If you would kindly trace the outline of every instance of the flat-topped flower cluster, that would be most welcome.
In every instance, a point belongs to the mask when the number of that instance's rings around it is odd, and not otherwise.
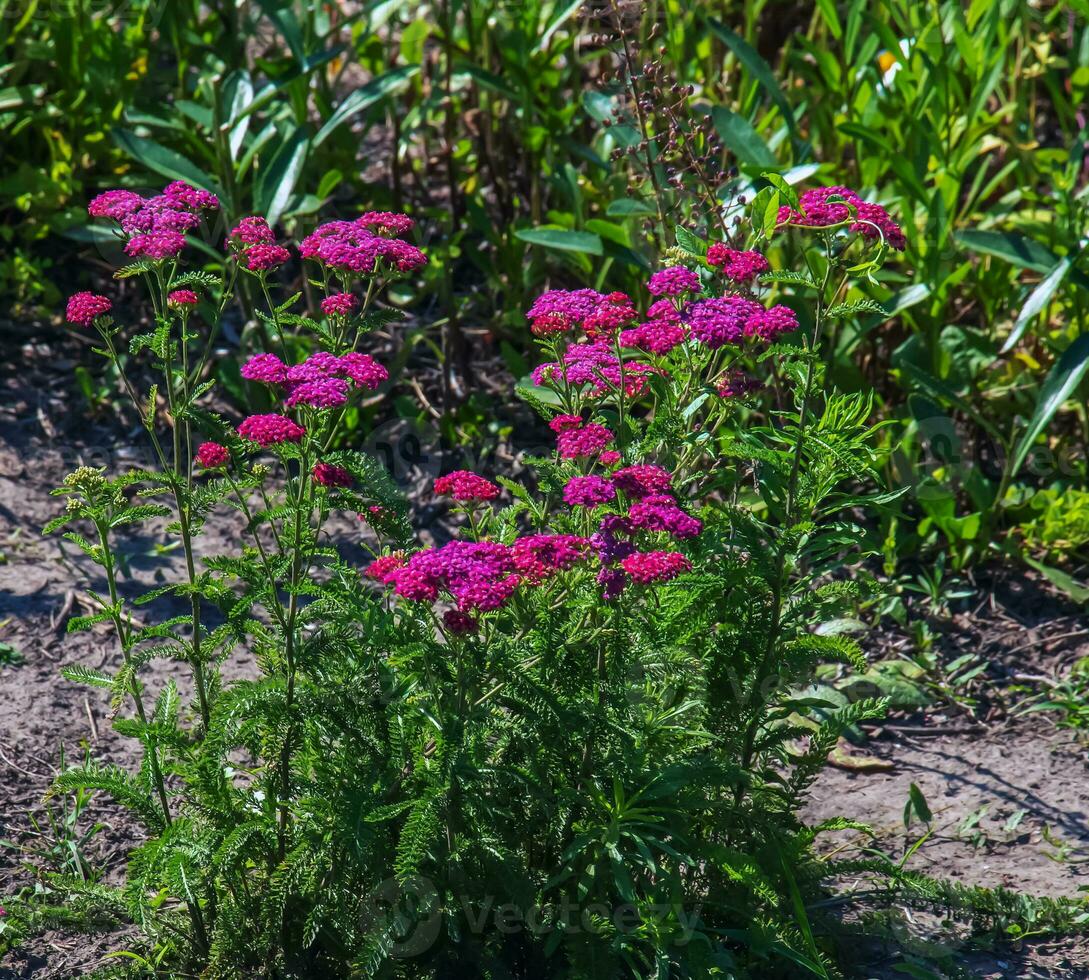
[[[684,372],[686,392],[693,382],[726,399],[740,397],[760,387],[739,368],[739,360],[797,330],[797,314],[783,303],[769,306],[759,297],[759,277],[770,269],[764,254],[715,241],[703,256],[669,264],[648,277],[646,312],[626,293],[553,289],[537,297],[526,314],[531,332],[551,357],[532,371],[533,383],[553,391],[564,407],[547,422],[555,435],[555,464],[566,473],[560,490],[562,522],[585,528],[577,535],[546,525],[505,543],[486,538],[487,516],[502,494],[500,486],[470,471],[458,470],[435,480],[434,493],[451,498],[469,514],[473,540],[457,540],[410,554],[400,551],[377,557],[364,574],[408,603],[451,604],[439,620],[453,634],[478,630],[480,615],[504,609],[524,589],[539,588],[567,570],[593,575],[604,601],[615,601],[631,586],[670,582],[693,567],[680,547],[702,535],[704,523],[678,495],[671,473],[649,460],[634,458],[600,412],[613,405],[621,418],[650,393],[653,378],[671,385],[675,372]],[[266,413],[249,416],[237,428],[243,452],[305,442],[312,425],[348,404],[353,391],[373,391],[389,380],[385,367],[353,347],[339,354],[319,350],[295,365],[270,352],[253,354],[240,369],[243,379],[268,387],[290,414]],[[332,322],[349,325],[362,306],[352,287],[358,278],[409,273],[427,262],[421,250],[403,239],[415,227],[409,216],[369,211],[353,221],[327,221],[300,242],[301,258],[317,263],[326,289],[319,308]],[[131,254],[157,261],[178,254],[185,237],[219,202],[206,192],[176,181],[155,197],[145,199],[129,191],[108,191],[91,202],[90,214],[116,222]],[[840,227],[871,241],[877,236],[899,248],[903,235],[882,207],[866,203],[844,187],[810,190],[777,217],[779,226]],[[227,247],[243,268],[260,277],[291,258],[264,217],[243,217],[227,235]],[[68,320],[86,326],[109,312],[109,299],[82,292],[69,301]],[[319,458],[309,471],[314,483],[332,492],[353,486],[351,473]],[[232,450],[218,442],[201,444],[194,460],[208,471],[232,466]],[[177,290],[171,307],[185,310],[198,300],[190,290]],[[178,236],[178,249],[151,247],[146,236]]]

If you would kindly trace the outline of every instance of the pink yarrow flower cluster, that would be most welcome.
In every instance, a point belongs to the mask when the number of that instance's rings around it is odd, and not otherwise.
[[[195,459],[200,466],[206,469],[216,469],[224,466],[230,461],[230,454],[228,449],[220,444],[213,442],[204,442],[198,448]]]
[[[596,423],[586,423],[576,427],[565,428],[557,434],[557,447],[560,457],[567,459],[573,459],[598,456],[614,439],[613,433],[606,426]]]
[[[763,385],[758,381],[737,368],[729,371],[715,383],[715,388],[718,395],[723,399],[739,398],[761,389]]]
[[[350,293],[338,293],[326,297],[321,301],[320,308],[326,316],[348,317],[358,305],[356,297]]]
[[[487,612],[499,609],[508,602],[520,586],[537,586],[561,571],[571,568],[590,554],[588,540],[573,535],[541,534],[520,538],[510,545],[488,542],[453,541],[439,548],[423,550],[406,559],[398,553],[377,558],[363,574],[392,588],[398,596],[410,601],[436,602],[443,593],[450,595],[460,613]]]
[[[128,239],[124,250],[129,257],[160,261],[175,258],[181,253],[185,243],[184,233],[193,230],[200,224],[201,212],[217,209],[220,203],[214,194],[181,181],[174,181],[160,194],[147,198],[128,190],[110,190],[96,196],[87,206],[90,216],[114,220]]]
[[[615,500],[616,490],[609,478],[597,475],[575,476],[564,486],[563,499],[570,506],[576,506],[592,508]]]
[[[241,437],[262,447],[288,442],[298,442],[303,438],[306,430],[289,418],[278,414],[261,414],[248,417],[238,427],[238,432]]]
[[[684,342],[688,335],[688,327],[675,315],[670,317],[653,318],[632,329],[622,331],[619,338],[621,345],[628,348],[639,349],[660,356],[666,355]]]
[[[321,409],[329,409],[341,407],[348,402],[349,386],[346,380],[334,377],[320,377],[293,384],[283,404],[289,408],[305,406]]]
[[[244,246],[249,246],[262,244],[266,245],[275,243],[275,235],[265,218],[260,216],[249,216],[241,219],[238,224],[231,232],[229,238]]]
[[[847,230],[872,240],[883,237],[890,247],[902,252],[906,246],[906,239],[899,224],[895,222],[884,207],[865,201],[855,192],[845,187],[837,185],[811,189],[800,195],[798,210],[787,207],[780,208],[777,218],[779,226],[794,225],[824,227],[840,224],[854,218]]]
[[[500,487],[480,476],[469,471],[458,470],[437,478],[434,482],[434,492],[440,495],[449,496],[461,503],[491,501],[501,493]]]
[[[621,563],[624,571],[636,582],[646,584],[669,581],[681,574],[691,570],[691,563],[685,556],[677,552],[655,551],[653,552],[637,552],[626,557]]]
[[[627,516],[633,528],[645,531],[667,533],[676,538],[690,538],[698,536],[703,530],[703,522],[686,513],[672,497],[666,495],[650,497],[636,502],[630,508]]]
[[[353,478],[350,472],[343,468],[336,465],[318,461],[312,469],[312,476],[315,482],[328,488],[350,488],[353,483]]]
[[[647,288],[651,295],[673,297],[680,296],[686,293],[695,293],[700,291],[701,285],[698,275],[693,271],[683,266],[672,266],[657,271],[650,278]]]
[[[759,339],[768,343],[798,328],[797,316],[790,308],[780,305],[767,309],[761,303],[736,295],[729,295],[699,301],[688,306],[683,315],[693,338],[709,348],[716,349],[727,344],[741,344],[747,339]]]
[[[299,245],[302,256],[343,274],[374,275],[383,271],[409,274],[427,264],[427,257],[415,246],[398,238],[386,237],[387,234],[403,234],[412,229],[414,223],[406,216],[380,212],[370,212],[353,221],[332,221],[320,226]]]
[[[178,289],[170,292],[167,297],[167,305],[176,308],[184,308],[194,306],[198,303],[199,299],[197,295],[194,291],[186,289]]]
[[[284,247],[276,243],[275,236],[266,219],[260,216],[250,216],[242,219],[231,231],[227,240],[228,247],[235,251],[241,261],[248,270],[255,272],[271,271],[285,264],[290,260],[290,252]]]
[[[652,374],[665,374],[662,370],[651,365],[635,361],[620,361],[610,341],[600,340],[569,345],[563,353],[561,362],[548,362],[537,366],[532,373],[533,382],[539,386],[549,382],[556,383],[562,382],[575,387],[589,386],[591,395],[604,397],[615,393],[622,384],[625,397],[638,397],[646,388],[648,377]]]
[[[177,258],[185,248],[185,237],[182,233],[172,230],[157,230],[133,235],[123,248],[127,255],[134,258],[142,258],[157,262]]]
[[[636,500],[670,493],[672,477],[668,472],[655,464],[637,464],[614,471],[611,478],[614,485],[628,497]]]
[[[241,376],[248,380],[284,388],[287,394],[285,404],[288,408],[303,405],[320,408],[338,407],[346,403],[351,386],[373,390],[388,379],[388,371],[369,356],[358,352],[338,356],[319,350],[300,364],[289,367],[276,355],[268,353],[253,355],[241,369]]]
[[[592,289],[579,289],[577,290],[550,290],[537,297],[526,314],[532,333],[537,336],[566,332],[581,327],[586,318],[590,316],[605,299],[604,295]]]
[[[710,265],[719,269],[725,277],[741,284],[747,284],[769,269],[769,263],[763,254],[755,250],[741,251],[730,248],[723,243],[717,242],[709,246],[706,259]]]
[[[70,323],[84,327],[92,324],[97,317],[107,314],[112,308],[112,303],[107,297],[87,291],[82,291],[71,296],[68,301],[66,309],[66,320]]]

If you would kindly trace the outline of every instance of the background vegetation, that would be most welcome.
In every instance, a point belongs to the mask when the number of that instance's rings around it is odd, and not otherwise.
[[[457,0],[418,5],[385,0],[350,8],[295,3],[2,2],[1,82],[0,305],[13,320],[48,313],[75,287],[73,253],[93,254],[82,212],[92,193],[120,183],[140,189],[180,176],[220,194],[226,221],[261,212],[298,238],[319,219],[368,207],[404,208],[420,221],[431,261],[413,301],[427,327],[413,338],[438,361],[444,434],[453,443],[480,435],[492,413],[476,382],[501,356],[517,376],[527,368],[523,309],[547,285],[635,289],[666,242],[653,231],[717,224],[714,204],[752,196],[774,172],[789,182],[847,183],[886,205],[906,225],[907,251],[878,278],[889,319],[864,314],[839,330],[829,367],[840,386],[875,386],[902,448],[888,465],[893,482],[912,487],[880,530],[893,569],[901,557],[951,551],[954,570],[996,551],[1022,554],[1080,600],[1089,530],[1084,464],[1089,435],[1084,376],[1089,357],[1083,317],[1089,281],[1085,266],[1089,25],[1084,2],[849,2],[716,4]]]

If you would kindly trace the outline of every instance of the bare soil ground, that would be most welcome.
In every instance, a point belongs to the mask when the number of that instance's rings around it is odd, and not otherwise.
[[[843,767],[830,769],[817,784],[806,818],[812,823],[839,814],[869,823],[877,836],[868,844],[899,855],[922,833],[918,821],[905,831],[903,815],[911,783],[921,789],[934,813],[933,833],[911,858],[910,867],[966,883],[1005,887],[1037,896],[1072,896],[1089,881],[1089,778],[1085,745],[1046,714],[1017,715],[1018,698],[1007,693],[1028,676],[1059,676],[1089,650],[1084,617],[1037,580],[1008,574],[976,583],[982,602],[941,627],[937,641],[948,660],[969,649],[981,652],[991,663],[974,690],[978,703],[971,713],[955,705],[894,716],[862,745],[844,746]],[[40,535],[40,527],[58,511],[59,501],[48,493],[76,464],[103,464],[113,471],[139,463],[140,433],[89,416],[69,379],[78,348],[57,334],[50,349],[27,347],[0,378],[0,640],[22,655],[22,664],[0,665],[0,841],[0,896],[12,894],[29,882],[22,849],[47,846],[42,799],[64,753],[69,761],[86,753],[127,766],[134,762],[128,746],[112,732],[106,695],[67,682],[58,674],[64,664],[110,665],[117,652],[106,632],[65,634],[67,619],[80,613],[79,590],[96,582],[96,569],[77,550]],[[907,977],[897,967],[914,953],[942,959],[946,976],[993,978],[1089,978],[1089,943],[1079,937],[1032,940],[977,949],[969,937],[935,939],[933,930],[904,910],[903,925],[887,943],[859,943],[857,978]],[[0,963],[0,979],[82,977],[122,942],[119,936],[53,932]],[[116,810],[96,800],[87,818],[103,825],[87,844],[88,858],[118,875],[133,840],[133,829]],[[133,589],[151,584],[161,561],[154,537],[137,538],[126,543]],[[889,655],[908,641],[890,631],[872,638],[877,654]],[[203,548],[218,551],[233,531],[227,523],[210,527]],[[861,844],[859,834],[829,835],[824,847],[848,852]],[[151,688],[178,671],[158,664],[146,676]],[[229,667],[236,676],[253,668],[240,660]]]

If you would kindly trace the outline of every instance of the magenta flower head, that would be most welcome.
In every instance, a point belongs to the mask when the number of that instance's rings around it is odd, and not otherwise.
[[[623,327],[631,323],[638,315],[628,294],[619,291],[606,295],[596,309],[587,316],[581,325],[589,338],[610,337]]]
[[[511,547],[511,558],[516,571],[531,585],[537,585],[561,571],[567,570],[587,557],[590,546],[589,539],[580,536],[563,534],[537,534],[518,538]]]
[[[220,444],[213,442],[204,442],[198,448],[195,459],[200,466],[206,469],[217,469],[226,465],[230,459],[230,455],[228,449]]]
[[[290,252],[282,246],[273,244],[256,244],[245,249],[243,254],[246,262],[246,267],[252,271],[267,271],[280,267],[290,259]]]
[[[87,209],[90,216],[108,218],[118,221],[140,209],[145,201],[138,193],[126,190],[117,189],[107,191],[98,195],[90,201]]]
[[[413,219],[404,214],[387,212],[366,212],[355,220],[354,224],[362,228],[368,229],[381,236],[398,236],[406,234],[413,229],[415,223]]]
[[[269,353],[263,353],[252,356],[242,367],[240,371],[242,377],[247,380],[273,385],[282,385],[287,377],[288,369],[277,355]]]
[[[798,319],[794,311],[784,305],[778,305],[769,309],[761,311],[748,319],[745,326],[746,336],[756,337],[769,343],[784,335],[795,331],[798,327]]]
[[[173,230],[158,230],[135,235],[126,243],[124,251],[129,256],[135,258],[145,258],[155,261],[163,261],[168,259],[177,258],[185,247],[185,236],[181,232]]]
[[[570,506],[578,506],[592,508],[611,501],[615,499],[616,491],[609,479],[597,475],[575,476],[564,486],[563,499]]]
[[[164,190],[163,195],[171,200],[194,210],[211,210],[218,209],[220,202],[214,194],[204,190],[196,188],[181,180],[177,180],[168,185]]]
[[[769,270],[768,260],[759,252],[754,250],[740,251],[732,249],[720,242],[715,242],[708,247],[707,260],[710,265],[719,269],[725,277],[739,283],[749,283],[758,275]]]
[[[404,566],[406,562],[403,553],[398,551],[391,554],[378,557],[367,567],[363,574],[369,579],[385,583],[390,582],[392,573]]]
[[[443,624],[449,632],[455,635],[462,635],[473,634],[479,631],[479,623],[473,616],[458,609],[446,610],[443,616]]]
[[[275,235],[264,217],[256,216],[242,218],[239,223],[230,233],[230,238],[236,240],[245,246],[264,244],[275,244]]]
[[[764,313],[763,305],[737,295],[730,295],[702,300],[690,305],[684,313],[693,338],[711,349],[716,349],[728,344],[740,344],[748,335],[746,325],[751,317]]]
[[[604,601],[612,601],[619,597],[628,582],[628,575],[621,569],[604,567],[599,570],[597,577],[597,582],[602,585],[602,597]]]
[[[654,551],[656,552],[637,552],[630,555],[621,562],[623,569],[634,581],[645,584],[668,581],[691,569],[691,564],[685,556],[677,552]]]
[[[439,495],[450,496],[458,502],[479,502],[494,500],[501,492],[500,487],[480,476],[469,471],[458,470],[437,478],[434,482],[434,492]]]
[[[264,414],[247,417],[238,427],[239,436],[264,447],[286,442],[299,442],[305,434],[305,429],[287,417],[276,414]]]
[[[388,380],[389,376],[387,369],[368,355],[356,352],[350,352],[337,359],[336,372],[352,381],[358,387],[373,390],[377,388]]]
[[[650,496],[669,494],[671,487],[671,474],[661,467],[651,464],[637,464],[616,471],[611,475],[615,486],[631,498],[637,500]]]
[[[651,319],[637,327],[621,332],[619,338],[622,347],[640,349],[661,356],[666,355],[686,339],[686,328],[676,320],[662,319]]]
[[[107,314],[112,308],[112,303],[107,297],[87,291],[74,294],[68,301],[66,311],[66,318],[69,323],[81,326],[90,326],[97,317]]]
[[[562,432],[581,428],[583,424],[582,417],[575,415],[565,415],[554,416],[548,423],[550,429],[554,432],[558,434]]]
[[[323,313],[327,316],[336,316],[347,317],[352,313],[358,304],[356,297],[350,293],[339,293],[328,296],[322,300],[320,306]]]
[[[694,293],[700,291],[700,281],[698,275],[693,271],[683,266],[672,266],[660,270],[652,275],[647,285],[648,291],[654,296],[665,296],[674,297],[689,292]]]
[[[348,471],[335,465],[322,462],[318,462],[313,467],[312,474],[314,481],[323,486],[331,488],[349,488],[353,482],[353,477]]]
[[[697,536],[702,532],[703,526],[702,522],[686,513],[670,497],[655,497],[645,500],[638,501],[631,506],[628,516],[632,526],[639,530],[665,532],[677,538],[689,538]]]
[[[604,426],[596,423],[590,423],[579,429],[572,429],[561,432],[557,437],[557,445],[559,453],[562,458],[571,459],[595,456],[608,446],[614,437],[612,432]]]
[[[328,409],[340,407],[348,402],[348,382],[340,378],[324,377],[300,383],[292,388],[285,402],[285,406],[291,408],[303,405],[320,409]]]
[[[168,306],[180,309],[191,307],[197,305],[199,299],[196,293],[191,290],[185,289],[180,289],[169,292],[167,299]]]
[[[606,298],[600,293],[591,289],[577,290],[550,290],[537,297],[526,314],[531,326],[532,334],[540,336],[564,332],[581,326]]]
[[[883,238],[892,249],[903,251],[906,247],[906,239],[901,228],[882,206],[864,201],[857,193],[843,186],[831,186],[811,189],[800,195],[798,209],[780,208],[777,219],[779,225],[797,225],[813,227],[824,227],[840,224],[854,218],[847,230],[871,240]]]

